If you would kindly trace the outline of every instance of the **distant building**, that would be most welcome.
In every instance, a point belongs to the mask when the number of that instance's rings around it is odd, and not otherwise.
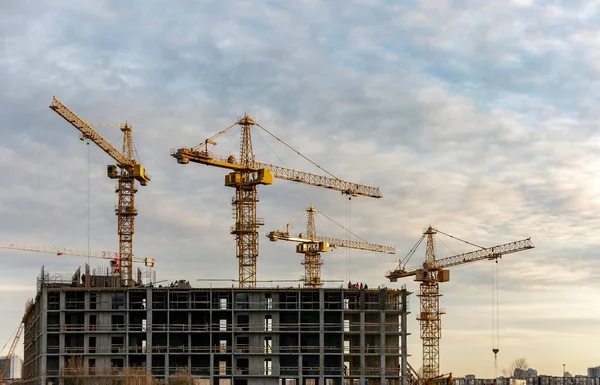
[[[10,366],[2,379],[7,379],[11,378],[13,379],[17,378],[21,378],[22,360],[19,356],[14,355],[11,360]],[[0,357],[0,367],[2,367],[7,357],[3,356],[4,357]]]
[[[592,367],[588,368],[588,377],[596,377],[594,378],[600,377],[600,366],[595,366],[597,367]]]
[[[498,377],[494,379],[490,379],[472,378],[472,376],[467,380],[466,375],[464,378],[460,377],[454,378],[452,385],[514,385],[518,384],[535,385],[600,385],[600,377],[582,376],[578,375],[568,378],[562,376],[556,376],[540,375],[536,377],[529,377],[524,380],[510,378]]]
[[[538,376],[538,374],[537,370],[531,368],[525,369],[516,368],[513,373],[513,377],[517,379],[524,379]]]

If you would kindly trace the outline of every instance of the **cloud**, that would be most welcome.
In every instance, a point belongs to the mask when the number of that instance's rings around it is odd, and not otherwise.
[[[501,263],[500,293],[507,306],[501,318],[511,347],[502,353],[528,357],[542,373],[557,374],[556,358],[543,353],[562,343],[580,347],[560,357],[576,373],[584,373],[597,335],[592,319],[581,312],[597,302],[597,239],[599,206],[597,112],[598,7],[588,2],[552,3],[521,1],[392,3],[388,2],[180,2],[166,8],[157,2],[118,3],[105,1],[81,4],[65,0],[32,4],[11,1],[0,4],[0,82],[0,127],[0,235],[3,241],[82,248],[117,250],[114,181],[105,178],[105,166],[114,162],[100,150],[77,140],[78,133],[47,107],[54,95],[90,123],[130,122],[140,158],[154,179],[138,193],[134,254],[155,257],[159,280],[235,277],[238,269],[232,235],[232,190],[223,186],[225,170],[194,165],[180,166],[169,155],[169,149],[198,144],[236,121],[244,112],[338,178],[381,187],[384,199],[346,198],[337,193],[281,180],[259,188],[258,216],[266,219],[260,235],[259,279],[297,279],[304,271],[292,244],[268,242],[263,234],[286,224],[310,203],[369,241],[397,246],[398,256],[339,250],[324,256],[323,276],[337,281],[356,280],[393,287],[382,275],[394,267],[393,259],[406,255],[428,225],[481,245],[490,246],[532,236],[536,249],[506,257]],[[454,269],[441,304],[448,307],[442,342],[442,366],[461,374],[475,371],[478,376],[492,376],[495,370],[478,349],[489,349],[485,317],[490,303],[490,266],[480,263]],[[1,286],[7,290],[33,282],[42,264],[54,269],[74,268],[80,261],[10,252],[3,262],[8,275],[18,281]],[[252,132],[256,159],[312,172],[323,173],[264,132]],[[233,131],[218,138],[215,153],[226,155],[239,153],[239,131]],[[440,237],[439,258],[471,249],[462,244]],[[421,349],[415,319],[411,320],[411,362],[418,367]],[[21,318],[22,304],[7,307],[6,331]],[[122,133],[113,127],[99,127],[102,134],[119,149]],[[317,229],[342,237],[346,235],[329,224]],[[425,258],[421,248],[411,261],[416,265]],[[580,318],[560,316],[565,306]],[[412,297],[413,315],[418,312],[418,298]],[[527,346],[516,341],[527,337]],[[419,286],[406,282],[414,292]]]

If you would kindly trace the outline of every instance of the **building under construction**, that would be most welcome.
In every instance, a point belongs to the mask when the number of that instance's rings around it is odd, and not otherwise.
[[[24,319],[25,329],[23,379],[26,384],[64,384],[72,377],[84,378],[86,383],[95,383],[105,376],[114,380],[122,378],[131,370],[165,383],[183,373],[196,384],[215,385],[251,385],[258,384],[289,385],[400,385],[402,369],[406,367],[406,343],[407,289],[285,288],[192,288],[185,280],[163,287],[150,284],[126,287],[109,274],[49,274],[42,269],[34,304]]]

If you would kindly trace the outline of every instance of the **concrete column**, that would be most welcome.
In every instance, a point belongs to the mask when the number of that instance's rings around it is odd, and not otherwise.
[[[325,311],[324,313],[325,302],[324,289],[320,287],[319,292],[319,300],[320,304],[319,309],[319,325],[320,337],[319,335],[320,343],[320,348],[319,361],[320,367],[319,376],[319,385],[325,385],[324,374],[325,356],[324,345],[325,341],[324,332],[325,331],[324,326],[324,317]]]
[[[360,290],[360,301],[359,299],[360,306],[360,346],[362,347],[360,351],[360,385],[364,385],[365,383],[365,323],[365,315],[364,294],[364,290]]]
[[[123,364],[123,368],[124,372],[129,368],[129,339],[130,317],[130,311],[131,307],[130,298],[130,290],[124,291],[125,298],[125,302],[124,307],[125,305],[126,313],[124,319],[126,330],[124,341],[125,356]]]
[[[380,309],[380,341],[379,345],[380,353],[380,384],[385,385],[386,371],[386,334],[385,323],[387,312],[387,307],[385,302],[386,290],[382,289],[380,292],[380,299],[379,303]]]
[[[407,385],[407,377],[408,373],[407,360],[408,355],[407,350],[407,322],[408,308],[407,304],[408,298],[406,287],[403,286],[401,296],[401,321],[400,325],[401,329],[401,367],[402,385]]]
[[[40,351],[41,355],[40,360],[39,374],[42,385],[47,383],[47,337],[47,319],[48,301],[47,294],[48,292],[46,287],[43,287],[40,299],[41,299],[40,314],[40,330],[41,334],[40,343]]]
[[[212,348],[213,344],[213,335],[212,331],[213,325],[213,317],[212,313],[213,313],[212,307],[213,297],[213,292],[211,288],[209,291],[209,327],[211,331],[209,334],[209,357],[210,383],[214,385],[214,356]]]
[[[169,385],[170,367],[169,357],[170,345],[170,324],[171,326],[170,317],[171,314],[170,309],[170,290],[167,290],[166,299],[166,305],[167,317],[166,324],[168,329],[167,334],[166,346],[165,361],[165,384]]]
[[[146,310],[147,308],[146,318],[146,372],[149,378],[152,376],[152,345],[153,347],[152,338],[152,314],[153,288],[149,286],[146,290]]]
[[[65,368],[65,362],[64,358],[65,348],[65,329],[62,328],[65,326],[66,320],[65,310],[66,304],[66,294],[63,290],[59,294],[60,324],[61,328],[59,334],[59,352],[61,353],[59,356],[59,370]],[[64,380],[61,376],[59,380],[59,385],[64,385]]]

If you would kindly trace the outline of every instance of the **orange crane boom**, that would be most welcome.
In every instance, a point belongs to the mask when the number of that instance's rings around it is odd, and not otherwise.
[[[417,244],[408,255],[411,256],[423,239],[427,237],[426,259],[422,266],[406,269],[401,260],[396,270],[388,271],[385,276],[392,282],[396,282],[400,278],[415,276],[415,281],[420,282],[420,313],[418,319],[420,323],[420,331],[423,347],[423,377],[425,381],[439,378],[439,341],[441,337],[441,315],[445,313],[439,309],[439,298],[441,294],[439,290],[439,283],[450,281],[450,272],[446,268],[483,260],[497,260],[504,255],[535,248],[530,238],[478,250],[436,260],[434,237],[436,233],[446,234],[429,226]]]
[[[360,241],[354,240],[320,236],[316,235],[316,228],[314,218],[314,214],[318,212],[345,230],[347,229],[318,210],[313,205],[309,205],[305,210],[307,214],[307,231],[305,235],[301,234],[294,236],[289,233],[289,228],[296,219],[284,226],[285,230],[272,231],[266,235],[273,242],[281,240],[301,243],[296,246],[296,252],[305,255],[303,263],[305,267],[304,284],[307,287],[320,287],[323,283],[321,280],[321,267],[323,263],[320,254],[322,252],[328,252],[332,248],[340,247],[385,253],[396,254],[395,247],[370,243],[361,239]]]
[[[234,170],[225,176],[225,185],[236,189],[232,204],[235,209],[236,221],[230,232],[236,237],[236,253],[239,263],[239,287],[256,287],[256,260],[258,256],[258,227],[263,226],[263,221],[256,218],[256,208],[258,200],[257,185],[269,185],[273,183],[273,178],[278,178],[340,191],[344,194],[355,196],[359,195],[377,198],[382,198],[379,188],[345,181],[334,176],[268,131],[246,114],[240,120],[195,147],[188,148],[184,147],[170,153],[175,158],[179,164],[188,164],[192,162]],[[328,173],[330,177],[318,175],[259,162],[255,160],[252,148],[251,131],[252,126],[259,127],[320,169]],[[241,126],[240,158],[236,160],[234,156],[224,157],[215,156],[208,149],[208,145],[216,145],[215,138],[229,131],[237,125]]]
[[[9,367],[13,357],[19,340],[21,336],[25,326],[25,322],[28,314],[34,306],[32,300],[29,300],[26,305],[26,309],[22,319],[20,323],[14,338],[9,349],[2,366],[0,369],[0,382],[3,379]]]
[[[55,97],[54,97],[49,107],[73,126],[81,133],[81,140],[89,139],[115,160],[117,165],[108,165],[107,172],[109,178],[118,180],[116,191],[118,195],[118,204],[115,210],[118,220],[119,252],[121,259],[121,267],[120,271],[122,283],[126,286],[134,285],[132,270],[134,223],[137,212],[135,205],[135,195],[137,191],[136,180],[143,186],[146,186],[150,179],[143,166],[135,158],[135,150],[132,137],[132,126],[127,123],[120,125],[124,136],[123,143],[123,150],[119,151],[99,134],[93,127],[78,116]]]

